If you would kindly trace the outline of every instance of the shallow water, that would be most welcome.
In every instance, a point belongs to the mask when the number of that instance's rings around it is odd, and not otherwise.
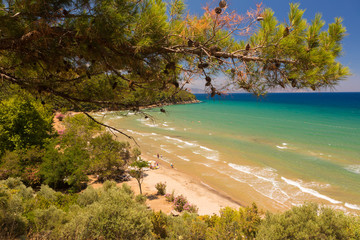
[[[211,187],[224,192],[246,205],[254,201],[261,207],[273,211],[282,210],[307,201],[316,201],[345,211],[360,212],[360,93],[284,93],[282,94],[270,94],[264,99],[258,99],[248,94],[234,94],[215,100],[209,100],[205,94],[196,96],[204,102],[197,104],[166,106],[167,114],[160,113],[159,109],[145,110],[155,118],[147,119],[140,115],[129,115],[125,118],[117,113],[109,113],[102,117],[107,123],[124,130],[138,140],[142,151],[155,157],[158,152],[164,161],[171,162],[178,168],[199,178]]]

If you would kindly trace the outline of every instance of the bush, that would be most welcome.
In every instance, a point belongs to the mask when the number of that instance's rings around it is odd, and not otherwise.
[[[135,197],[136,202],[141,203],[139,204],[144,204],[146,202],[147,198],[145,195],[140,194]]]
[[[195,213],[199,210],[198,209],[195,205],[191,205],[188,201],[183,195],[178,195],[180,196],[175,197],[174,202],[174,209],[179,212],[186,211],[193,213]]]
[[[165,197],[168,202],[174,202],[175,198],[174,189],[171,194],[165,194]]]
[[[153,232],[156,238],[166,238],[167,236],[167,232],[168,218],[166,214],[164,214],[161,210],[158,212],[153,212],[152,216],[151,217],[151,221],[153,225]]]
[[[256,240],[257,239],[265,239],[269,240],[282,239],[360,239],[359,219],[352,216],[346,216],[343,212],[334,210],[326,207],[321,207],[314,203],[308,203],[298,207],[293,207],[292,209],[281,214],[275,214],[267,213],[266,217],[260,226]]]
[[[228,207],[223,208],[220,212],[220,216],[213,215],[204,219],[209,226],[209,230],[207,233],[207,237],[210,239],[220,239],[226,235],[230,239],[258,239],[256,235],[259,225],[261,221],[261,213],[257,207],[255,203],[250,207],[242,207],[238,210]]]
[[[57,237],[60,239],[143,239],[149,239],[151,235],[152,224],[150,219],[151,214],[142,203],[140,204],[133,200],[131,194],[129,194],[121,188],[112,185],[106,189],[97,189],[99,199],[93,203],[81,208],[74,208],[74,211],[70,212],[69,215],[72,219],[61,228],[61,234]]]
[[[230,238],[226,235],[224,235],[219,238],[206,238],[206,233],[208,230],[206,223],[201,220],[196,214],[185,212],[181,216],[177,217],[173,217],[169,218],[167,231],[168,239],[181,239],[194,240],[217,239],[233,239],[235,238]],[[241,239],[240,237],[236,239]]]
[[[81,207],[84,207],[93,203],[97,201],[98,201],[100,196],[98,195],[98,191],[97,191],[91,186],[89,186],[88,188],[81,193],[79,195],[77,202]]]
[[[18,237],[26,234],[28,224],[28,220],[26,218],[23,214],[25,211],[24,201],[31,199],[34,191],[30,188],[26,188],[19,178],[10,178],[6,180],[0,181],[0,239],[10,239]]]
[[[166,193],[166,183],[160,182],[156,184],[155,187],[157,190],[157,194],[160,195],[165,195]]]

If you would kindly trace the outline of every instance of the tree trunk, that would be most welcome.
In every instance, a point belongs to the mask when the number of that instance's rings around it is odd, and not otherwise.
[[[142,195],[142,191],[141,184],[140,180],[137,179],[140,191],[141,196]]]

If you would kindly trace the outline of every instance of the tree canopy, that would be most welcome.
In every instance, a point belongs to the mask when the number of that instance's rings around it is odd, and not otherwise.
[[[140,89],[146,94],[165,91],[170,88],[181,89],[194,78],[200,77],[204,79],[204,87],[211,95],[220,94],[230,84],[247,91],[262,94],[275,87],[310,88],[314,90],[323,87],[331,87],[348,75],[350,71],[336,60],[342,53],[341,42],[346,33],[341,18],[337,18],[325,30],[325,23],[319,14],[310,22],[303,18],[304,10],[301,10],[299,4],[290,4],[288,19],[284,22],[278,22],[271,9],[263,9],[259,3],[256,9],[242,14],[228,11],[226,0],[220,1],[219,6],[207,5],[202,16],[191,16],[182,0],[165,1],[161,0],[59,0],[40,1],[19,0],[0,0],[0,71],[3,89],[16,85],[35,95],[47,100],[57,102],[60,98],[76,106],[80,103],[91,103],[100,106],[117,106],[117,108],[136,108],[149,104],[149,98],[140,98],[133,101],[123,101],[127,93]],[[228,81],[220,87],[215,84],[218,75],[227,77]],[[92,84],[97,76],[104,76],[112,80],[96,84]],[[113,98],[108,96],[111,91],[119,91]],[[89,86],[96,92],[100,94],[89,94]],[[127,84],[119,84],[120,79]]]

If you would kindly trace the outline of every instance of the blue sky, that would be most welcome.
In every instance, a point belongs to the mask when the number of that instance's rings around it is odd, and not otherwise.
[[[347,29],[348,36],[346,36],[343,42],[343,56],[339,59],[342,64],[349,67],[352,73],[346,80],[341,82],[336,88],[335,91],[343,91],[341,92],[355,91],[360,92],[360,0],[345,0],[341,1],[337,0],[301,0],[297,1],[279,0],[262,0],[263,6],[273,9],[278,20],[283,22],[287,17],[290,2],[300,3],[300,7],[306,10],[304,17],[310,21],[316,13],[322,13],[323,17],[327,24],[333,22],[335,17],[342,17],[344,20],[343,24]],[[235,10],[239,13],[245,13],[248,9],[256,7],[256,4],[262,1],[250,0],[228,0],[229,7],[231,10]],[[211,0],[185,0],[191,14],[201,15],[203,12],[202,7],[207,3],[211,3],[215,6],[219,0],[215,1]]]

